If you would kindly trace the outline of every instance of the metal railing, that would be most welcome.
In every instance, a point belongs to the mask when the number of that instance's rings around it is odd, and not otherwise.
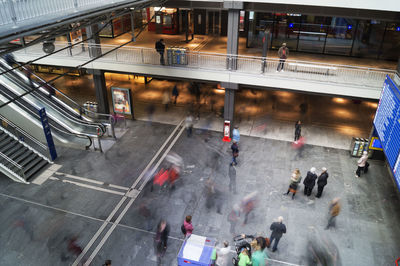
[[[33,150],[44,158],[50,162],[51,160],[51,156],[50,156],[48,147],[44,144],[39,141],[24,130],[16,125],[12,122],[6,118],[4,116],[0,115],[0,129],[13,136],[24,144],[26,144],[25,146]]]
[[[0,0],[0,26],[14,23],[15,24],[30,19],[38,18],[46,16],[53,14],[60,13],[66,14],[73,13],[77,9],[81,9],[90,6],[94,7],[108,4],[113,3],[123,2],[127,0],[113,0],[112,2],[108,0]]]
[[[184,55],[180,55],[180,64],[171,64],[168,66],[175,67],[223,71],[235,71],[233,72],[283,79],[293,79],[351,85],[380,90],[387,74],[392,77],[395,73],[394,70],[355,66],[295,60],[286,60],[284,70],[284,72],[277,73],[276,70],[279,63],[279,59],[250,56],[210,53],[194,51],[188,51]],[[160,56],[155,49],[132,46],[126,46],[97,59],[99,61],[119,63],[133,65],[160,65]],[[80,46],[75,46],[71,48],[71,54],[66,50],[52,55],[49,57],[59,58],[71,57],[82,60],[90,60],[87,44],[83,48]],[[24,53],[33,57],[44,54],[40,45],[36,45],[27,48],[16,53]],[[103,53],[104,53],[116,47],[116,45],[106,45],[104,44],[100,46]],[[68,45],[66,42],[55,42],[56,49],[62,48]],[[166,65],[169,62],[167,53],[164,54]],[[92,47],[97,45],[90,44]]]

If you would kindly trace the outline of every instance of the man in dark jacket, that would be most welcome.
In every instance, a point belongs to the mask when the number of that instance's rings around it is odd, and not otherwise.
[[[231,146],[232,154],[232,161],[231,165],[237,165],[236,157],[237,158],[239,154],[239,151],[237,143],[234,139],[233,142]]]
[[[156,42],[155,47],[156,51],[160,54],[160,64],[162,65],[166,64],[164,62],[164,58],[165,44],[163,39],[160,39],[160,40]]]
[[[286,46],[286,43],[283,43],[281,47],[280,47],[278,51],[279,63],[276,71],[278,72],[282,71],[283,73],[284,64],[289,55],[289,50]]]
[[[272,232],[270,238],[270,244],[272,245],[273,240],[275,240],[272,250],[272,252],[275,252],[277,249],[278,244],[280,239],[285,232],[286,234],[286,227],[283,223],[283,218],[281,215],[279,218],[278,216],[278,221],[271,224],[270,229]]]
[[[318,192],[316,196],[318,198],[320,198],[322,194],[324,187],[327,183],[327,179],[329,175],[328,176],[327,170],[328,169],[324,167],[322,168],[322,172],[321,174],[318,178],[317,184],[318,186]]]
[[[155,251],[157,258],[157,265],[161,265],[161,259],[164,255],[166,251],[167,247],[167,243],[170,229],[169,230],[169,226],[165,220],[161,220],[157,227],[157,231],[155,236],[154,239],[154,245]]]
[[[316,169],[317,168],[313,167],[307,173],[307,175],[303,182],[304,186],[305,186],[304,191],[304,195],[309,196],[311,195],[314,185],[315,187],[315,182],[317,178],[316,172],[315,174]]]

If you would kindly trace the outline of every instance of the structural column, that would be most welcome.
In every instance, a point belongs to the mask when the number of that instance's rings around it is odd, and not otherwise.
[[[109,114],[109,106],[107,89],[105,79],[104,70],[93,69],[88,71],[93,75],[94,86],[96,91],[96,98],[98,105],[98,113],[104,113]],[[98,24],[94,24],[86,28],[87,39],[89,54],[90,58],[94,58],[102,54],[101,50],[100,41],[99,35],[95,33],[97,33],[99,29]]]
[[[239,23],[240,11],[243,7],[243,2],[229,1],[224,1],[224,8],[228,8],[228,14],[227,37],[227,54],[232,55],[237,55],[238,53],[239,30]],[[233,70],[237,69],[237,61],[236,57],[228,57],[227,68]]]
[[[221,82],[221,87],[225,88],[225,92],[224,109],[224,120],[228,120],[232,123],[230,124],[233,125],[234,118],[235,98],[235,92],[238,88],[238,84],[234,83],[227,83]]]

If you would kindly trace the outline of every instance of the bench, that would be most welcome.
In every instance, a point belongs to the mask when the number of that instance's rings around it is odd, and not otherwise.
[[[285,69],[287,70],[295,72],[301,72],[317,74],[330,75],[337,75],[337,67],[332,66],[318,65],[306,64],[300,63],[296,63],[292,62],[294,63],[287,63],[288,67]]]

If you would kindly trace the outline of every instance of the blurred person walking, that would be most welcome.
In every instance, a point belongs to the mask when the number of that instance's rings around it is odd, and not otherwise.
[[[299,169],[295,169],[291,176],[289,187],[287,193],[284,193],[284,195],[288,195],[290,191],[292,194],[293,192],[292,199],[293,200],[297,191],[299,183],[300,183],[302,178]]]
[[[299,119],[295,124],[295,133],[294,140],[297,145],[297,142],[301,136],[301,122]]]
[[[256,191],[254,191],[243,198],[241,204],[241,209],[245,216],[244,220],[243,225],[247,224],[249,214],[254,210],[258,201],[258,192]]]
[[[292,147],[297,151],[296,155],[294,156],[294,160],[296,160],[303,157],[303,152],[305,148],[305,138],[303,136],[299,136],[301,137],[296,141],[292,143]]]
[[[286,227],[284,223],[283,225],[283,217],[281,216],[279,216],[277,220],[277,222],[273,222],[270,227],[270,231],[271,229],[272,231],[270,238],[270,242],[271,246],[274,240],[275,240],[274,244],[272,248],[272,252],[275,252],[277,249],[278,244],[280,240],[284,233],[286,233]]]
[[[331,202],[329,208],[329,214],[328,223],[325,229],[327,230],[328,229],[332,226],[335,227],[336,225],[336,218],[339,214],[341,210],[340,198],[334,198]]]
[[[236,140],[236,143],[239,143],[240,139],[240,133],[238,129],[238,126],[235,126],[232,132],[232,138],[235,142]]]
[[[322,170],[322,172],[318,178],[317,183],[318,187],[318,191],[316,197],[319,198],[322,196],[322,193],[325,185],[326,187],[327,183],[327,180],[329,176],[327,172],[327,168],[325,167],[323,167]]]
[[[237,163],[236,158],[238,157],[239,153],[239,149],[236,141],[234,139],[233,142],[231,146],[232,154],[232,160],[231,165],[235,165],[236,167]]]
[[[183,224],[181,228],[181,229],[185,236],[186,237],[191,235],[194,229],[193,225],[192,224],[192,217],[193,216],[189,215],[187,216],[186,216]]]
[[[309,196],[311,196],[312,191],[316,181],[317,177],[316,172],[315,174],[316,169],[317,168],[313,167],[307,173],[306,177],[303,182],[304,186],[304,195]]]
[[[164,58],[165,46],[164,39],[161,39],[155,43],[155,47],[156,51],[160,54],[160,63],[161,65],[165,65]]]
[[[192,136],[193,124],[193,118],[191,114],[188,114],[185,120],[185,125],[187,132],[187,137],[191,137]]]
[[[162,103],[165,107],[165,110],[167,113],[169,105],[170,101],[170,96],[167,89],[164,89],[162,97]]]
[[[111,266],[112,261],[110,260],[106,260],[104,264],[102,265],[105,266]]]
[[[358,167],[356,171],[356,175],[355,176],[359,178],[361,175],[361,171],[362,169],[365,174],[368,170],[365,169],[368,169],[369,163],[367,162],[368,158],[368,153],[367,151],[363,151],[363,154],[359,160],[357,161]]]
[[[234,193],[235,194],[237,193],[236,188],[236,168],[232,163],[231,165],[230,163],[228,172],[229,178],[229,191]]]
[[[235,234],[235,228],[240,216],[240,208],[238,204],[235,204],[232,209],[227,218],[230,224],[230,232],[231,234]]]
[[[156,234],[154,238],[154,247],[157,258],[157,265],[161,265],[161,260],[162,258],[165,254],[167,247],[168,238],[170,229],[169,230],[169,226],[165,220],[161,220],[158,225]]]
[[[281,71],[284,72],[284,64],[289,55],[289,50],[286,46],[286,43],[282,43],[282,45],[279,49],[278,51],[279,63],[276,71],[279,72]]]
[[[229,243],[228,241],[224,241],[223,246],[223,248],[219,249],[217,259],[217,265],[220,266],[227,266],[231,265],[230,254],[230,250]]]
[[[176,84],[175,84],[173,89],[172,91],[172,95],[174,98],[174,105],[176,105],[178,96],[179,96],[179,92]]]

